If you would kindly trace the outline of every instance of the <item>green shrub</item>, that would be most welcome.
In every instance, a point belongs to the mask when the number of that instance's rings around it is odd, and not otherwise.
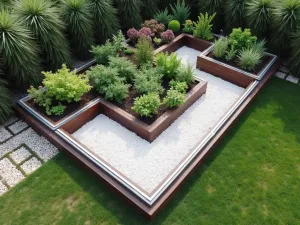
[[[124,57],[110,57],[109,60],[109,66],[112,68],[116,68],[118,71],[118,76],[124,78],[128,83],[132,82],[132,81],[135,76],[137,72],[137,68],[136,67],[132,62],[128,60]]]
[[[235,47],[231,46],[226,52],[226,54],[225,58],[227,61],[231,61],[232,60],[236,57],[237,54],[237,50],[233,48]]]
[[[137,43],[136,48],[135,58],[137,61],[139,65],[152,63],[154,55],[154,50],[152,44],[145,38],[140,38]]]
[[[213,52],[216,57],[219,58],[223,58],[226,54],[227,48],[228,50],[229,43],[228,38],[220,38],[214,42],[214,48]]]
[[[45,109],[47,115],[52,115],[52,109],[51,111],[52,105],[52,100],[51,96],[48,96],[46,91],[44,90],[42,86],[38,86],[40,87],[37,89],[32,86],[28,89],[28,93],[31,98],[33,98],[34,102],[40,106],[41,107]]]
[[[193,24],[192,20],[186,20],[184,25],[183,32],[191,34],[194,32],[195,28]]]
[[[194,22],[195,29],[193,33],[194,36],[205,40],[209,40],[213,39],[212,28],[213,25],[211,24],[216,15],[216,13],[210,16],[206,13],[204,14],[200,13],[200,14],[198,17],[198,21],[196,22]]]
[[[124,51],[124,54],[127,55],[131,55],[135,54],[135,50],[130,48],[126,48]]]
[[[173,19],[179,21],[179,24],[184,24],[185,21],[189,18],[190,14],[190,7],[186,5],[184,0],[180,1],[181,0],[178,0],[176,4],[172,5],[170,5],[172,11],[173,17]],[[174,32],[176,32],[175,30]]]
[[[115,83],[111,84],[106,88],[104,96],[105,99],[110,100],[116,101],[117,103],[121,104],[125,98],[126,99],[128,97],[128,93],[130,85],[128,84],[124,84],[121,80],[117,80]]]
[[[1,9],[0,14],[0,50],[1,56],[5,59],[4,64],[5,72],[8,78],[13,81],[14,84],[25,87],[27,87],[29,83],[35,85],[40,83],[42,77],[40,74],[41,69],[40,66],[40,61],[36,45],[33,41],[30,33],[17,18],[6,11]]]
[[[154,16],[154,20],[155,18],[158,22],[163,24],[166,25],[172,20],[172,16],[170,15],[169,14],[168,10],[166,7],[164,11],[158,11]]]
[[[162,40],[161,38],[160,38],[155,37],[153,40],[154,43],[159,46],[160,44],[161,46]]]
[[[181,93],[186,93],[186,92],[188,88],[188,86],[186,82],[183,82],[172,80],[171,79],[170,83],[169,83],[171,88],[169,89],[175,90]]]
[[[113,35],[112,39],[112,43],[116,50],[116,52],[118,52],[124,49],[125,49],[126,45],[125,47],[125,41],[126,41],[125,37],[120,29],[119,32],[115,35]]]
[[[124,30],[128,30],[129,28],[134,27],[139,28],[142,23],[141,10],[142,5],[142,1],[140,0],[119,0],[114,2],[117,8],[119,15],[120,21],[122,21],[122,27]]]
[[[117,14],[117,10],[113,7],[113,3],[112,0],[88,0],[89,3],[92,10],[93,19],[94,21],[94,27],[96,39],[97,43],[105,43],[107,39],[112,37],[113,34],[117,33],[117,32],[120,28],[120,26]]]
[[[49,0],[19,0],[14,3],[14,9],[15,13],[19,18],[19,20],[24,22],[29,30],[31,30],[38,42],[42,51],[41,55],[44,59],[47,67],[53,71],[57,70],[64,63],[70,63],[70,51],[68,41],[64,35],[65,25],[61,17],[61,10],[53,5]]]
[[[194,77],[195,71],[192,65],[190,64],[186,64],[188,65],[183,65],[179,68],[177,73],[175,77],[175,80],[181,82],[186,82],[188,85],[194,82]]]
[[[160,69],[151,67],[149,68],[143,68],[136,76],[134,83],[135,88],[139,94],[147,94],[152,92],[155,93],[161,94],[164,90],[162,86],[161,85],[161,79],[162,77]]]
[[[233,28],[236,27],[245,27],[244,20],[245,14],[244,10],[246,3],[249,0],[227,0],[224,2],[225,8],[224,6],[225,19],[225,23],[226,31],[230,32],[229,31]]]
[[[186,96],[185,94],[173,89],[171,89],[167,91],[167,94],[165,98],[164,99],[163,103],[167,105],[168,108],[174,108],[184,104],[185,100],[186,100]]]
[[[89,50],[94,43],[94,39],[93,22],[91,14],[90,6],[86,0],[66,0],[62,2],[62,17],[67,26],[68,37],[70,41],[72,50],[75,52],[77,58],[85,60],[90,56]]]
[[[262,55],[258,52],[252,48],[248,48],[250,49],[245,49],[241,51],[238,57],[238,63],[241,68],[248,71],[252,71],[261,63]]]
[[[0,100],[1,98],[0,105],[0,123],[2,123],[6,122],[8,118],[12,115],[13,111],[12,107],[13,107],[11,96],[11,94],[9,90],[6,85],[7,85],[6,81],[0,79]],[[0,72],[1,74],[1,70]]]
[[[179,21],[175,20],[171,20],[173,21],[170,21],[168,25],[168,29],[169,29],[176,33],[177,32],[180,30],[180,25]]]
[[[132,106],[132,110],[139,114],[141,116],[147,117],[151,117],[156,114],[158,113],[158,109],[161,104],[160,101],[159,97],[157,93],[151,93],[149,94],[140,96],[140,97],[135,98],[133,108]]]
[[[175,53],[171,53],[170,57],[168,54],[169,53],[162,53],[162,52],[156,55],[156,62],[157,66],[161,68],[163,73],[164,77],[171,79],[175,78],[177,71],[181,64],[181,60],[177,58],[177,54]]]
[[[93,55],[97,63],[100,64],[107,65],[109,61],[109,57],[113,56],[117,56],[117,54],[116,47],[111,43],[113,42],[107,41],[105,45],[92,46],[92,48],[91,52]]]
[[[244,31],[243,32],[241,28],[234,28],[231,33],[229,39],[229,43],[231,47],[238,51],[244,50],[244,49],[252,47],[255,42],[256,44],[257,39],[256,37],[251,35],[251,30],[249,29],[244,29]]]
[[[56,106],[53,106],[51,109],[51,114],[58,115],[62,115],[64,112],[66,108],[66,106],[60,104]]]

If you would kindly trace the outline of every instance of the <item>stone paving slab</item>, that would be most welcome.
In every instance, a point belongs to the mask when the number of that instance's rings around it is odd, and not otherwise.
[[[0,175],[7,184],[11,187],[12,187],[18,183],[23,179],[24,179],[24,176],[8,158],[3,158],[5,159],[0,160]]]
[[[23,161],[31,156],[31,154],[23,145],[21,148],[9,154],[9,155],[13,161],[17,164],[19,164]]]
[[[42,165],[40,161],[36,158],[34,157],[30,159],[21,165],[21,169],[28,175],[35,171],[37,169]]]

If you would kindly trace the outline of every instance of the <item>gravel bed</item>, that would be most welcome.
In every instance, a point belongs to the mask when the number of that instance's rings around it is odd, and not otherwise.
[[[190,48],[186,46],[184,46],[182,47],[176,51],[176,52],[181,59],[182,64],[188,65],[186,64],[192,64],[195,68],[196,66],[197,60],[197,56],[200,55],[201,51],[198,51],[194,49]]]
[[[108,163],[120,171],[127,177],[147,192],[153,191],[175,167],[179,165],[182,159],[186,157],[197,144],[204,138],[231,107],[241,96],[244,92],[244,89],[223,80],[198,70],[196,70],[197,76],[208,81],[208,86],[207,93],[203,96],[180,117],[164,132],[152,143],[146,141],[114,121],[103,115],[98,116],[75,132],[72,136],[79,140],[86,146],[90,148],[93,153],[101,157]],[[178,55],[183,57],[190,56],[194,57],[190,61],[194,62],[195,50],[184,47],[177,51]]]
[[[22,173],[17,169],[15,165],[13,165],[11,161],[7,158],[5,158],[0,161],[0,175],[10,187],[12,187],[22,180],[24,177]]]
[[[6,140],[12,136],[10,132],[8,131],[3,127],[1,127],[0,130],[0,142],[2,142]]]
[[[19,164],[23,161],[31,156],[31,154],[26,148],[22,146],[21,148],[15,151],[8,155],[13,159],[13,161],[18,164]]]
[[[28,125],[24,122],[20,120],[21,121],[16,122],[7,128],[14,133],[15,134],[16,134],[28,127]]]
[[[0,197],[2,195],[8,190],[6,186],[0,181]]]
[[[42,165],[40,161],[36,158],[34,157],[30,159],[21,165],[21,167],[27,175],[31,174],[33,172],[37,169]]]

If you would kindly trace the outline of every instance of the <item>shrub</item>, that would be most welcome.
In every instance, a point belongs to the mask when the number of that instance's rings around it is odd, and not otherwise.
[[[188,86],[186,82],[183,82],[172,80],[171,79],[170,83],[169,83],[172,90],[175,90],[181,93],[186,93],[186,92],[188,88]]]
[[[175,38],[175,36],[172,30],[168,30],[166,31],[161,34],[161,38],[163,43],[167,43],[172,42]]]
[[[110,100],[116,101],[117,103],[121,104],[125,98],[126,99],[128,97],[128,93],[130,85],[128,84],[124,84],[121,80],[117,80],[115,83],[111,84],[106,88],[104,96],[105,99]]]
[[[154,54],[154,50],[152,45],[151,44],[147,39],[143,38],[141,38],[140,40],[139,38],[136,48],[136,52],[135,57],[139,65],[145,64],[152,63]]]
[[[137,41],[139,37],[139,31],[134,28],[130,28],[127,32],[127,35],[130,41],[135,44]]]
[[[213,15],[209,16],[208,13],[202,14],[201,12],[200,15],[198,17],[198,21],[196,22],[194,22],[195,28],[193,35],[196,37],[201,38],[205,40],[209,40],[213,39],[212,28],[212,22],[215,17],[216,14],[214,13]]]
[[[154,15],[154,17],[158,22],[163,24],[166,25],[172,20],[172,16],[170,15],[169,14],[168,10],[166,7],[164,11],[160,11]]]
[[[89,1],[92,12],[94,23],[95,36],[96,38],[97,43],[105,43],[108,38],[111,38],[112,35],[116,33],[120,28],[119,20],[118,19],[117,14],[117,10],[113,7],[113,3],[112,0],[87,0]]]
[[[256,67],[256,66],[260,64],[261,62],[262,55],[258,52],[252,48],[248,48],[250,49],[245,49],[241,51],[238,57],[238,63],[241,68],[246,70],[249,71],[253,71]]]
[[[115,35],[113,35],[112,39],[112,43],[116,50],[116,52],[119,52],[125,48],[125,41],[126,41],[125,37],[120,29],[119,32]]]
[[[181,64],[181,60],[177,58],[177,54],[175,53],[171,53],[170,57],[168,54],[169,53],[164,53],[160,52],[162,53],[157,54],[156,58],[156,62],[157,66],[161,68],[162,70],[163,75],[167,78],[172,79],[176,77],[177,71]]]
[[[94,57],[98,64],[108,65],[109,57],[112,56],[117,56],[117,52],[115,46],[109,41],[107,41],[105,45],[93,46],[91,51],[94,56]]]
[[[173,5],[170,5],[173,15],[173,19],[179,21],[179,24],[184,24],[185,21],[189,18],[190,14],[190,7],[186,5],[184,0],[182,0],[180,3],[180,0],[178,0],[177,3],[172,6]]]
[[[14,7],[16,16],[18,14],[19,19],[25,23],[27,28],[32,31],[40,46],[42,51],[41,54],[44,57],[47,67],[52,70],[56,70],[64,63],[70,63],[70,51],[67,40],[64,35],[65,25],[61,18],[61,11],[58,7],[53,6],[51,2],[47,0],[20,0],[15,2]]]
[[[144,38],[148,40],[150,42],[152,42],[152,36],[151,36],[152,34],[151,29],[146,27],[144,27],[140,29],[138,33],[138,39]]]
[[[160,38],[155,37],[153,40],[154,43],[159,46],[160,44],[161,46],[162,40],[161,38]]]
[[[127,55],[131,55],[135,54],[135,50],[130,48],[126,48],[124,51],[124,54]]]
[[[1,55],[4,59],[4,68],[7,68],[5,72],[10,80],[13,80],[13,83],[22,86],[27,87],[28,84],[37,84],[41,81],[40,68],[40,62],[37,50],[37,46],[33,41],[29,31],[23,26],[17,18],[3,9],[0,13],[0,49]]]
[[[90,6],[86,0],[66,0],[62,2],[62,17],[67,26],[68,37],[70,41],[72,50],[74,51],[78,59],[87,59],[90,55],[89,49],[90,49],[94,42],[94,38],[93,37],[94,33],[93,28],[93,22],[91,14]]]
[[[123,57],[110,57],[109,60],[109,66],[112,68],[116,68],[118,71],[118,76],[123,78],[129,83],[132,81],[137,72],[137,69],[135,65],[130,61]]]
[[[29,96],[33,98],[34,102],[40,106],[41,107],[45,109],[47,115],[52,115],[52,110],[51,112],[52,104],[52,99],[49,95],[48,97],[46,90],[45,92],[42,86],[37,87],[39,88],[37,89],[32,86],[31,86],[29,90],[28,88],[28,92]]]
[[[256,43],[257,39],[256,37],[251,35],[251,30],[249,29],[244,29],[244,31],[243,32],[241,28],[234,28],[231,33],[229,39],[229,43],[231,47],[238,51],[244,50],[244,49],[252,47],[253,44]]]
[[[155,93],[161,94],[164,90],[162,86],[161,85],[161,80],[162,76],[160,71],[158,68],[154,68],[150,67],[151,68],[144,68],[137,74],[135,79],[134,81],[134,85],[136,89],[139,94],[146,94],[154,92]]]
[[[140,0],[119,0],[114,2],[117,8],[119,15],[119,17],[122,22],[122,28],[126,30],[130,28],[131,27],[140,27],[140,26],[142,23],[141,11],[142,1]]]
[[[150,28],[151,30],[151,35],[152,37],[156,36],[159,37],[161,33],[165,31],[165,25],[161,23],[158,23],[157,20],[153,19],[149,20],[146,20],[142,25],[142,27]]]
[[[186,64],[188,65],[183,65],[179,68],[175,77],[175,80],[181,82],[186,82],[188,85],[194,82],[194,77],[195,71],[192,65],[190,64]]]
[[[195,28],[193,25],[193,24],[192,20],[186,20],[184,25],[183,32],[191,34],[194,32]]]
[[[167,105],[168,108],[174,108],[184,104],[185,100],[186,100],[186,96],[185,94],[173,89],[171,89],[167,91],[167,94],[165,98],[164,99],[163,103]]]
[[[13,106],[12,102],[13,102],[10,96],[11,96],[11,94],[9,90],[6,85],[8,84],[4,81],[5,80],[0,79],[0,96],[1,100],[0,105],[0,123],[7,121],[7,119],[11,116],[13,112],[12,108]],[[1,70],[0,72],[1,74]]]
[[[220,38],[214,42],[214,48],[213,52],[216,57],[218,58],[222,58],[226,55],[226,51],[227,51],[229,45],[229,41],[228,38]]]
[[[56,106],[53,106],[51,109],[51,114],[58,115],[62,115],[64,112],[66,108],[66,106],[60,104]]]
[[[247,0],[226,0],[228,1],[224,2],[225,7],[224,8],[225,17],[226,31],[230,31],[232,28],[237,27],[245,27],[244,24],[244,18],[245,14],[244,10]]]
[[[176,33],[177,32],[180,30],[180,25],[179,21],[175,20],[171,20],[173,21],[170,21],[168,25],[168,29],[169,29]]]
[[[140,116],[151,117],[155,114],[159,113],[158,112],[158,109],[161,104],[160,101],[158,94],[154,93],[150,93],[150,94],[140,96],[140,97],[135,98],[133,108],[132,106],[132,110],[139,114]]]

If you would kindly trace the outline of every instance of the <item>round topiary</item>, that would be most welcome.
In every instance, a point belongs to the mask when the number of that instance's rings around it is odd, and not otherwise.
[[[180,25],[179,21],[175,20],[173,20],[169,22],[168,27],[170,29],[174,32],[178,32],[180,29]]]

